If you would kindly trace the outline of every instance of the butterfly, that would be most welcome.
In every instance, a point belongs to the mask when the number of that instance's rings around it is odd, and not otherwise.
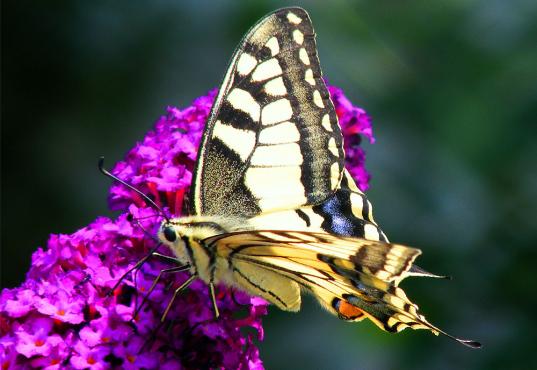
[[[443,334],[469,347],[479,348],[478,342],[453,337],[428,322],[398,285],[407,276],[439,277],[425,271],[414,264],[421,250],[390,242],[374,220],[370,203],[346,169],[342,135],[335,110],[321,72],[312,22],[307,12],[296,6],[275,11],[265,16],[247,32],[234,53],[213,106],[201,142],[191,188],[188,216],[164,220],[157,237],[173,251],[178,261],[188,266],[192,276],[180,288],[184,288],[197,277],[209,286],[216,317],[218,312],[214,285],[223,284],[259,296],[285,311],[300,311],[302,292],[310,293],[329,312],[346,321],[360,321],[366,318],[387,332],[398,332],[406,328],[427,329],[437,335]]]

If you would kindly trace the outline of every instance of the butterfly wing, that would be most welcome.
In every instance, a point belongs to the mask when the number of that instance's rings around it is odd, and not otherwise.
[[[418,311],[418,306],[410,301],[402,289],[398,287],[400,281],[409,276],[413,262],[421,252],[417,249],[395,244],[357,238],[336,236],[325,233],[289,231],[248,231],[220,235],[206,239],[204,243],[225,261],[239,287],[264,298],[284,310],[295,311],[300,307],[300,287],[311,292],[327,310],[344,320],[359,321],[367,317],[383,330],[394,332],[398,332],[408,327],[415,329],[427,329],[436,334],[444,334],[470,347],[478,347],[478,343],[453,337],[429,323]]]
[[[305,205],[321,203],[335,192],[342,176],[344,157],[341,133],[334,108],[321,74],[316,48],[313,28],[308,14],[302,8],[284,8],[269,14],[255,25],[246,35],[235,52],[214,105],[202,139],[192,189],[191,214],[248,218],[263,213],[284,209],[295,209]]]

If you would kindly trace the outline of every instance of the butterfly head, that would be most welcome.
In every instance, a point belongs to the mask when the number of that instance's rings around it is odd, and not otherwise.
[[[168,245],[176,243],[180,240],[184,240],[185,238],[192,238],[198,240],[202,240],[212,236],[228,232],[228,228],[220,222],[217,218],[194,216],[172,219],[163,222],[158,233],[159,238],[161,242]]]
[[[210,237],[228,232],[229,228],[228,222],[222,222],[217,218],[201,216],[189,216],[187,217],[177,218],[164,221],[159,229],[158,236],[159,240],[164,244],[169,246],[178,256],[184,253],[183,251],[188,248],[187,243],[203,244],[202,241]]]
[[[166,241],[170,243],[174,243],[177,239],[177,233],[176,228],[173,223],[169,222],[164,222],[161,227],[160,231],[159,232],[159,238],[162,242]]]
[[[158,236],[160,242],[168,246],[179,260],[183,263],[191,265],[200,277],[209,276],[204,272],[208,271],[208,254],[205,239],[228,232],[227,229],[218,222],[218,219],[214,218],[198,216],[189,216],[164,221],[159,229]]]

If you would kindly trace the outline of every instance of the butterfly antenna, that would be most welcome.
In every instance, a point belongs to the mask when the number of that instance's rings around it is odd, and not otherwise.
[[[170,219],[158,205],[151,199],[145,194],[138,189],[122,180],[117,177],[104,168],[104,158],[102,155],[99,159],[98,166],[100,172],[125,186],[134,191],[146,200],[152,208],[153,208],[163,216],[167,222],[170,222]]]

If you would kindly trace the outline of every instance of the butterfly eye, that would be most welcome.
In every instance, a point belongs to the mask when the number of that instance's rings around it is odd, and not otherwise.
[[[174,242],[176,240],[177,236],[174,228],[170,226],[165,226],[163,229],[163,233],[166,240],[170,242]]]

